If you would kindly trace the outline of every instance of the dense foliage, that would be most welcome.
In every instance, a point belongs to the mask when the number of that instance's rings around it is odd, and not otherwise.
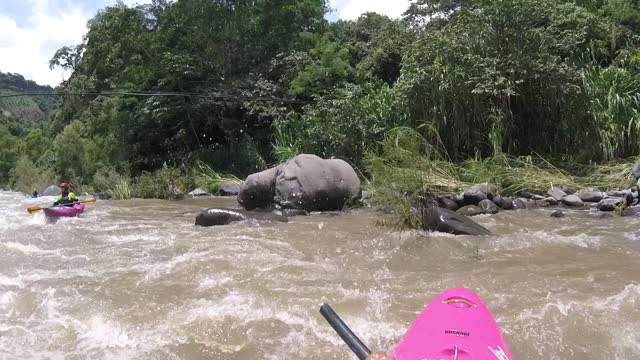
[[[390,138],[408,130],[426,143],[414,150],[420,154],[435,146],[440,160],[456,163],[491,157],[512,165],[515,158],[532,154],[583,163],[607,161],[637,155],[640,150],[640,2],[629,0],[414,0],[403,18],[395,20],[369,12],[357,20],[329,23],[323,18],[328,9],[326,0],[155,0],[150,4],[130,8],[121,3],[101,11],[91,20],[84,42],[60,48],[49,64],[71,70],[73,75],[56,90],[63,101],[40,129],[26,131],[5,118],[0,129],[0,183],[6,182],[18,159],[25,156],[37,166],[94,186],[108,174],[138,176],[162,169],[178,169],[187,176],[197,164],[207,164],[215,171],[243,176],[302,152],[343,158],[369,174],[387,161],[374,155],[384,154]],[[116,92],[118,96],[90,95],[97,92]]]

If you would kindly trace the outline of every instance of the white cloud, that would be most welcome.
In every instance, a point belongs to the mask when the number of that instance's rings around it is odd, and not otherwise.
[[[94,9],[93,13],[82,11],[79,6],[61,9],[54,9],[50,4],[50,0],[30,0],[31,12],[27,16],[27,21],[20,26],[9,16],[0,14],[0,71],[22,74],[26,78],[41,84],[55,86],[70,75],[59,69],[50,70],[48,62],[58,48],[67,45],[75,45],[81,42],[87,31],[86,25],[88,20],[93,17],[98,9]],[[124,2],[130,5],[137,3],[147,3],[151,0],[128,0]]]
[[[366,12],[374,12],[388,16],[392,18],[398,18],[408,9],[410,2],[409,0],[331,0],[330,3],[331,7],[337,10],[340,19],[349,20],[355,20],[362,14]]]
[[[30,14],[26,14],[27,21],[18,24],[15,19],[7,15],[0,14],[0,71],[22,74],[27,79],[34,80],[40,84],[57,85],[69,75],[60,69],[50,70],[48,62],[58,48],[67,45],[75,45],[81,42],[87,31],[86,24],[88,20],[94,16],[98,8],[93,9],[92,12],[83,11],[75,1],[68,1],[69,6],[61,8],[52,5],[54,0],[27,0],[31,8]],[[335,9],[338,18],[351,20],[356,19],[364,12],[376,12],[394,18],[399,17],[409,7],[409,0],[330,0],[331,7]],[[129,6],[148,3],[152,0],[124,0],[125,4]],[[108,0],[114,5],[117,0]]]

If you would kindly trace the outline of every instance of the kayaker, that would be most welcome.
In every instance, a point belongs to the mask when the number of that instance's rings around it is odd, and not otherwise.
[[[33,192],[31,196],[34,198],[36,198],[40,196],[40,195],[37,190],[38,189],[33,189]]]
[[[74,193],[70,192],[69,191],[69,183],[67,182],[62,182],[60,185],[62,193],[57,198],[53,205],[54,206],[60,205],[67,206],[71,206],[79,201],[77,197]]]
[[[367,358],[366,360],[394,360],[396,359],[392,356],[384,352],[374,352],[376,353],[371,353]]]

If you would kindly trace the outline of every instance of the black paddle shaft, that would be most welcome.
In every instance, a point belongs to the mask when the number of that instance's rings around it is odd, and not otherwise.
[[[320,312],[327,321],[350,348],[360,360],[364,360],[372,353],[363,342],[357,337],[328,304],[322,304],[320,308]]]

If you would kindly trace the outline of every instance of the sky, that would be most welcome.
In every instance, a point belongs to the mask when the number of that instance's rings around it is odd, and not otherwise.
[[[0,71],[5,73],[9,72],[22,74],[26,79],[33,80],[42,85],[56,86],[70,75],[59,69],[50,70],[48,63],[56,50],[63,46],[72,46],[80,43],[87,30],[86,24],[100,9],[115,4],[117,0],[0,0]],[[409,6],[409,0],[330,0],[330,7],[335,10],[326,16],[328,20],[335,21],[339,19],[352,20],[357,19],[363,12],[376,12],[395,18],[399,17]],[[152,0],[122,0],[129,6],[148,3]]]

